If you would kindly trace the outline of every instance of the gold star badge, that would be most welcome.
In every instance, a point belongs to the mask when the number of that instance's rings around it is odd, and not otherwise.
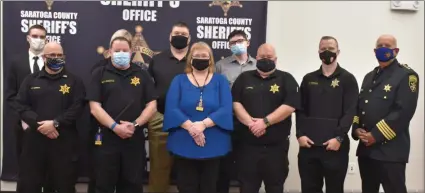
[[[391,87],[388,83],[387,85],[385,85],[383,90],[387,92],[390,92],[391,91]]]
[[[273,84],[275,85],[272,85],[270,91],[274,93],[273,94],[277,92],[279,92],[279,86],[277,84]]]
[[[331,83],[331,85],[334,89],[335,88],[338,86],[339,86],[339,82],[340,82],[336,77]]]
[[[66,93],[70,93],[70,88],[72,87],[70,87],[66,84],[60,86],[60,90],[59,90],[64,96]]]
[[[131,83],[129,83],[135,86],[138,86],[136,85],[140,84],[140,79],[138,77],[134,76],[131,80]]]

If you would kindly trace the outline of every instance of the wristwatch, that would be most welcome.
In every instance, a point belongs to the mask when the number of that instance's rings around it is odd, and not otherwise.
[[[267,117],[263,118],[263,120],[267,127],[271,125],[268,119],[266,118]]]
[[[133,127],[138,127],[140,125],[135,121],[134,121],[131,123],[135,126]]]
[[[339,136],[335,137],[338,142],[341,143],[344,141],[344,138],[343,138]]]
[[[57,120],[53,120],[53,126],[56,128],[58,128],[60,124],[59,123]]]

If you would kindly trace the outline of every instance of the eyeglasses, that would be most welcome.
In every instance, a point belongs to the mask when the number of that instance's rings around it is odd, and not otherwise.
[[[47,58],[65,58],[65,55],[63,54],[59,54],[52,53],[48,54],[45,54],[43,55]]]
[[[238,43],[242,43],[246,40],[244,39],[240,39],[233,41],[229,41],[229,45],[234,45]]]
[[[46,39],[46,36],[44,35],[36,35],[34,34],[29,36],[33,37],[31,38],[40,39]]]

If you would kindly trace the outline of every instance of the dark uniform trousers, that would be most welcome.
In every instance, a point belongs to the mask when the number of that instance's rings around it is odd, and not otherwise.
[[[126,139],[122,139],[111,130],[107,128],[102,128],[102,145],[96,147],[95,151],[96,161],[96,193],[143,193],[143,179],[146,163],[145,136],[141,127],[138,127],[131,138]]]
[[[405,175],[406,163],[396,162],[387,162],[375,160],[367,157],[359,157],[358,160],[359,167],[362,180],[362,187],[363,193],[379,193],[380,184],[382,183],[383,188],[386,193],[407,193],[407,189],[405,185]]]
[[[240,184],[240,193],[258,193],[260,189],[262,182],[264,182],[266,193],[282,193],[284,190],[284,184],[289,172],[289,162],[288,158],[289,142],[288,138],[284,143],[273,145],[263,145],[241,144],[238,155],[238,177]]]
[[[19,176],[17,192],[20,193],[40,193],[45,181],[47,174],[49,178],[52,190],[53,189],[60,193],[74,193],[77,173],[77,164],[78,158],[76,152],[77,146],[76,142],[78,138],[77,130],[74,129],[62,128],[58,130],[60,136],[56,139],[51,140],[33,128],[29,128],[24,131],[22,151],[19,162],[20,162]]]
[[[298,156],[298,165],[301,182],[302,193],[323,193],[324,178],[325,180],[326,193],[344,193],[344,183],[347,171],[349,158],[349,142],[348,137],[345,137],[345,139],[341,146],[339,151],[328,151],[325,146],[314,146],[310,148],[300,148]]]
[[[200,160],[194,159],[188,159],[176,156],[174,158],[174,167],[176,168],[177,180],[177,188],[180,193],[216,193],[216,184],[219,172],[220,159],[216,158]]]
[[[96,183],[95,180],[96,174],[95,169],[96,163],[95,148],[96,150],[95,139],[98,128],[97,120],[92,116],[90,116],[90,120],[91,126],[89,133],[88,148],[88,154],[89,176],[88,174],[89,179],[87,193],[95,193],[95,187]]]
[[[229,193],[231,182],[232,180],[236,180],[237,178],[237,161],[240,143],[240,129],[242,129],[243,125],[238,121],[236,117],[234,119],[234,127],[235,129],[233,133],[232,131],[232,151],[230,152],[225,156],[221,158],[220,162],[219,175],[217,183],[217,192],[220,193]]]

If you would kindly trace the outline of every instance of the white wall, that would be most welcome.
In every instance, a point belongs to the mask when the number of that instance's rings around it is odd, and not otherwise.
[[[318,68],[320,63],[317,52],[319,39],[324,35],[331,35],[339,40],[341,52],[339,61],[342,66],[354,74],[360,85],[364,75],[377,65],[373,52],[375,41],[380,34],[388,33],[395,35],[398,39],[398,44],[400,48],[399,61],[407,64],[417,71],[422,81],[424,76],[424,9],[422,1],[420,11],[411,14],[390,12],[390,1],[369,2],[337,1],[298,2],[292,1],[269,1],[268,14],[267,41],[275,45],[278,56],[278,67],[293,74],[299,82],[305,74]],[[424,134],[423,127],[424,107],[423,82],[420,86],[420,95],[416,113],[411,123],[411,130],[412,146],[410,160],[407,169],[407,187],[413,192],[424,190]],[[297,157],[298,149],[296,139],[292,136],[290,155],[290,173],[284,189],[300,192],[300,183],[297,166]],[[356,174],[346,176],[346,190],[350,192],[353,190],[358,192],[360,187],[360,178],[357,170]],[[16,183],[5,183],[1,182],[1,191],[13,191]],[[356,163],[355,150],[358,143],[352,142],[350,156],[350,161]],[[78,190],[83,191],[85,186],[78,185]]]
[[[390,11],[390,1],[339,1],[297,1],[269,1],[267,31],[267,42],[275,45],[278,57],[278,68],[292,73],[299,83],[304,75],[319,68],[320,62],[318,54],[318,44],[321,36],[328,35],[338,38],[341,51],[339,59],[340,64],[355,75],[360,86],[365,74],[373,69],[377,64],[373,51],[376,40],[380,34],[390,33],[397,37],[400,50],[398,58],[400,62],[406,63],[418,73],[422,81],[424,76],[424,10],[422,1],[420,10],[416,13],[395,13]],[[412,142],[410,161],[407,168],[407,186],[409,190],[424,190],[424,107],[423,83],[421,83],[419,100],[415,116],[412,120],[410,129]],[[300,190],[300,183],[297,165],[297,158],[298,148],[296,139],[292,136],[290,154],[290,173],[285,185],[285,189],[294,190]],[[349,191],[353,190],[359,192],[361,183],[358,168],[355,175],[347,175],[345,189]],[[357,146],[357,142],[351,142],[350,162],[356,163],[355,151]],[[296,131],[292,130],[293,136]]]

